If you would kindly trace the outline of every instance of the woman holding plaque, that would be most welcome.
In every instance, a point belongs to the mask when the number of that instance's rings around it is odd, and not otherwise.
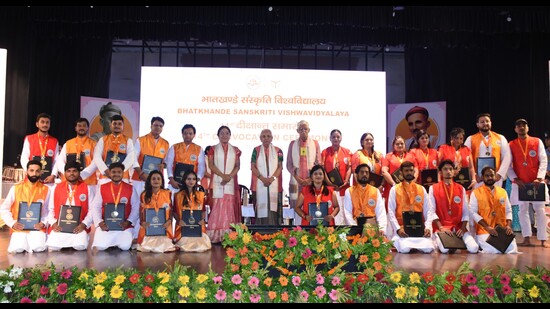
[[[207,233],[213,243],[221,243],[225,234],[231,232],[231,224],[242,222],[240,189],[237,174],[240,169],[240,162],[241,150],[229,143],[231,136],[230,128],[224,125],[218,129],[217,135],[219,140],[218,144],[212,146],[207,156],[208,165],[211,170],[210,188],[211,200],[211,212],[208,218],[208,222]]]
[[[430,135],[426,131],[421,129],[417,131],[415,136],[416,144],[419,146],[410,150],[410,152],[414,155],[416,162],[416,166],[419,172],[418,177],[416,182],[419,184],[424,185],[433,183],[437,182],[438,177],[437,173],[438,161],[438,151],[430,146]],[[431,170],[433,175],[429,175],[428,172],[423,173],[424,170]],[[425,186],[426,190],[429,188]],[[425,175],[425,177],[421,176]]]
[[[351,161],[351,170],[354,171],[361,164],[365,164],[369,165],[372,178],[372,174],[382,175],[382,166],[384,155],[380,152],[375,150],[374,145],[374,138],[373,134],[367,132],[362,135],[360,141],[361,149],[357,150],[352,156]],[[383,179],[379,188],[379,189],[382,194],[385,182]]]
[[[206,216],[204,205],[205,199],[205,193],[197,190],[197,174],[191,170],[184,173],[182,178],[185,186],[175,195],[175,205],[174,216],[177,223],[175,231],[175,236],[174,240],[177,247],[183,251],[188,252],[203,252],[211,249],[211,241],[206,232],[205,218]],[[192,230],[197,229],[196,233]]]
[[[450,132],[450,143],[440,145],[438,151],[439,162],[446,160],[450,160],[454,162],[455,174],[455,178],[460,172],[462,168],[467,168],[470,177],[471,183],[467,188],[469,194],[474,187],[476,183],[475,171],[470,148],[464,145],[464,140],[465,132],[463,128],[453,128]]]
[[[322,165],[315,165],[310,171],[309,175],[312,180],[312,184],[304,187],[300,193],[296,202],[295,213],[303,219],[301,225],[317,225],[317,223],[323,221],[323,224],[331,226],[335,225],[334,219],[339,212],[340,207],[338,201],[337,192],[334,191],[334,187],[329,185],[326,179],[326,172]]]
[[[342,135],[340,130],[335,129],[330,132],[330,140],[332,145],[321,152],[321,163],[327,172],[328,177],[327,178],[329,182],[333,187],[339,201],[339,204],[343,204],[343,198],[345,194],[345,190],[350,187],[351,167],[351,153],[349,149],[340,146]],[[335,225],[349,225],[352,223],[346,221],[346,217],[344,214],[344,210],[342,209],[335,218]]]
[[[174,252],[176,248],[173,243],[172,222],[172,201],[171,190],[165,189],[165,184],[163,175],[159,170],[154,170],[149,173],[144,185],[145,189],[140,195],[140,227],[137,241],[138,243],[137,250],[143,252],[154,252],[158,253],[169,252]]]

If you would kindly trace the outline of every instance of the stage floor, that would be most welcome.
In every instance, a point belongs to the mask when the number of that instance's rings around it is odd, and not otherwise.
[[[126,268],[149,269],[156,271],[164,269],[168,265],[172,265],[177,262],[182,265],[190,266],[200,273],[206,273],[210,269],[217,273],[222,273],[225,266],[225,249],[219,245],[213,245],[212,250],[202,253],[186,253],[182,252],[166,253],[153,253],[137,252],[136,250],[122,251],[116,248],[95,252],[90,249],[86,251],[77,251],[70,249],[65,249],[59,252],[54,252],[7,254],[7,248],[9,241],[9,229],[4,226],[0,231],[0,269],[4,269],[12,265],[23,267],[33,267],[37,265],[49,265],[53,263],[59,269],[76,266],[80,268],[93,268],[98,270],[113,269],[120,267]],[[429,271],[435,273],[442,273],[446,271],[456,271],[464,262],[468,262],[473,269],[478,270],[486,267],[493,270],[502,267],[506,269],[517,268],[524,270],[538,266],[550,269],[550,249],[540,247],[540,242],[532,238],[532,243],[537,243],[536,247],[520,247],[521,254],[473,254],[465,253],[443,254],[436,252],[429,254],[416,253],[406,254],[393,253],[396,269],[411,272],[423,273]],[[516,233],[517,241],[522,241],[522,236]]]

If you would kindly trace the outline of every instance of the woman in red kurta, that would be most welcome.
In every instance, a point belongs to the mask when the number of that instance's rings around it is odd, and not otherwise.
[[[424,184],[420,175],[422,170],[433,169],[437,170],[438,164],[438,151],[430,146],[430,135],[424,130],[420,130],[416,133],[415,137],[418,147],[410,150],[410,152],[414,155],[416,162],[416,167],[418,168],[419,174],[416,182],[419,184]],[[437,182],[437,179],[433,179],[432,183],[433,182]]]
[[[319,205],[323,202],[328,202],[328,212],[322,219],[331,226],[335,225],[334,218],[338,213],[340,208],[339,207],[337,195],[332,186],[328,185],[326,181],[326,172],[321,165],[315,165],[310,172],[310,177],[312,180],[312,184],[304,187],[298,197],[294,210],[302,219],[302,225],[313,225],[310,223],[315,217],[320,218],[320,215],[308,212],[310,203]]]
[[[416,161],[413,154],[406,151],[404,138],[400,136],[395,136],[392,143],[393,147],[393,151],[388,153],[383,159],[382,170],[382,174],[385,181],[385,185],[383,193],[383,197],[385,201],[386,211],[388,207],[388,200],[389,192],[392,186],[396,184],[392,177],[392,173],[399,169],[401,165],[404,161],[409,161],[415,163],[415,176],[419,175],[418,174],[418,170],[416,166]]]
[[[450,132],[450,140],[449,144],[444,144],[440,145],[438,150],[439,162],[447,159],[454,162],[455,172],[455,176],[457,175],[461,168],[468,168],[470,176],[472,182],[468,188],[468,192],[469,194],[474,187],[476,183],[475,171],[473,163],[473,159],[471,153],[471,149],[464,145],[464,139],[465,133],[464,129],[460,128],[453,128]]]

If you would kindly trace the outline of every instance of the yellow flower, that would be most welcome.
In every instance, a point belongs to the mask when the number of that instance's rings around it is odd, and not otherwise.
[[[93,291],[93,297],[97,299],[98,299],[102,298],[105,294],[105,289],[104,287],[100,285],[96,285]]]
[[[406,289],[402,286],[400,286],[395,289],[395,295],[397,299],[402,299],[404,298],[406,293]]]
[[[196,298],[200,300],[201,300],[205,299],[207,295],[206,290],[205,288],[201,288],[197,291]]]
[[[519,285],[523,284],[523,277],[522,279],[521,275],[516,275],[513,280],[514,280],[515,283]]]
[[[117,276],[114,280],[115,284],[118,285],[122,284],[125,280],[127,278],[123,275],[121,274]]]
[[[391,280],[396,283],[400,282],[402,277],[400,272],[395,272],[391,274],[390,279]]]
[[[534,274],[528,273],[530,274],[525,274],[525,278],[530,281],[532,281],[536,279],[536,276]]]
[[[248,233],[244,233],[242,239],[244,244],[246,244],[250,243],[251,239],[252,239],[250,234]]]
[[[89,275],[85,272],[82,272],[79,277],[78,279],[81,281],[87,281],[89,279]]]
[[[201,284],[207,280],[208,280],[208,276],[204,274],[201,274],[197,276],[196,280],[200,283],[201,283]]]
[[[86,291],[83,289],[78,289],[75,293],[75,297],[82,300],[86,299],[87,297]]]
[[[100,284],[104,282],[107,278],[107,274],[104,272],[100,272],[102,273],[98,273],[94,279],[94,282],[98,284]]]
[[[187,285],[185,284],[189,283],[190,279],[188,275],[183,275],[178,277],[178,281],[183,285]]]
[[[190,296],[190,291],[189,287],[186,286],[182,286],[178,291],[178,293],[180,296],[185,298]]]
[[[182,299],[178,301],[180,302],[178,303],[186,303],[188,302],[184,299]]]
[[[418,287],[414,286],[413,286],[409,288],[409,295],[412,297],[416,298],[418,296],[419,292],[419,291]]]
[[[308,245],[308,237],[307,235],[303,235],[301,238],[301,243],[304,245]]]
[[[168,290],[165,286],[161,285],[162,286],[157,287],[156,291],[159,297],[165,297],[167,296],[169,291]]]
[[[163,284],[164,284],[168,282],[170,278],[170,275],[168,273],[164,272],[160,272],[160,274],[159,272],[157,276],[160,280],[161,278],[160,283]]]
[[[110,293],[111,298],[116,299],[120,298],[121,297],[123,293],[123,289],[118,285],[116,285],[112,287]]]
[[[524,297],[525,295],[524,293],[524,289],[523,288],[519,288],[517,291],[516,296],[516,298],[520,299]]]
[[[336,235],[332,234],[328,236],[328,239],[329,243],[333,243],[335,242],[337,238]]]
[[[538,287],[537,286],[533,286],[530,290],[529,288],[529,294],[532,298],[536,298],[539,297],[539,293],[540,291]]]
[[[420,278],[421,278],[419,274],[415,272],[414,272],[409,275],[409,281],[414,284],[416,284],[420,283]]]
[[[318,248],[316,249],[318,253],[319,253],[323,252],[325,248],[324,244],[320,244],[316,247]]]

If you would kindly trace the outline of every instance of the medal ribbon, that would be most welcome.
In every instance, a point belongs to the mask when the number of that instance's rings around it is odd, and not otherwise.
[[[451,204],[454,187],[452,184],[453,183],[449,184],[450,188],[450,194],[449,191],[447,189],[448,184],[444,183],[443,184],[444,190],[448,201],[448,205],[449,213],[450,214],[452,208]]]
[[[34,184],[32,184],[31,191],[32,195],[31,193],[30,199],[27,200],[27,206],[29,209],[32,202],[34,199],[36,192],[36,183]]]
[[[494,204],[494,200],[495,198],[493,193],[489,187],[485,186],[483,186],[484,190],[486,191],[486,195],[489,195],[490,197],[490,199],[488,199],[489,207],[490,205],[491,215],[495,216]]]
[[[42,143],[42,139],[39,133],[37,133],[37,135],[41,152],[41,158],[44,159],[46,155],[46,154],[48,139],[49,136],[46,136],[44,140],[44,144]]]
[[[417,187],[411,184],[406,182],[402,182],[402,188],[406,195],[410,206],[410,210],[408,211],[414,211],[414,200],[417,195]],[[412,189],[411,192],[414,194],[409,194],[409,190]]]
[[[322,185],[318,194],[316,190],[313,191],[315,191],[316,201],[317,210],[320,210],[320,206],[322,194],[323,188],[324,190],[324,185]]]
[[[486,148],[486,152],[490,152],[489,151],[490,144],[491,134],[489,134],[487,140],[486,139],[486,138],[482,136],[482,139],[481,139]]]
[[[113,184],[112,181],[110,187],[111,191],[115,206],[115,208],[117,207],[119,202],[122,189],[122,185],[120,183],[119,186],[118,192],[116,197],[115,199],[115,194],[113,188]]]
[[[69,205],[75,205],[73,204],[74,196],[74,192],[75,190],[72,185],[70,185],[67,181],[67,191],[68,193]]]
[[[527,162],[527,149],[528,151],[527,137],[525,140],[525,148],[523,147],[521,138],[518,138],[518,143],[520,147],[522,153],[524,157],[524,162]]]

